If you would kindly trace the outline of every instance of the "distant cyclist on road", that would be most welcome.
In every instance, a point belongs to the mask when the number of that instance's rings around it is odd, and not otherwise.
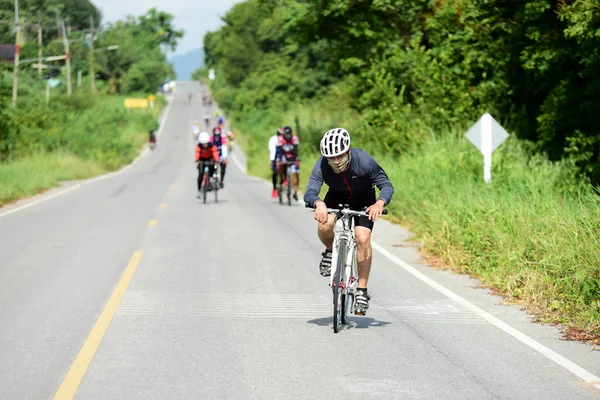
[[[156,136],[155,131],[156,130],[153,129],[149,130],[149,146],[153,151],[156,145]]]
[[[299,185],[300,164],[298,160],[298,151],[299,141],[298,136],[293,134],[292,128],[286,125],[283,129],[283,134],[279,137],[277,155],[276,155],[279,166],[279,173],[281,177],[281,180],[284,180],[286,175],[286,166],[283,162],[295,162],[289,167],[291,168],[293,188],[293,197],[297,202],[298,198],[297,192]]]
[[[223,134],[223,130],[219,127],[215,127],[213,130],[213,134],[210,140],[217,148],[219,153],[220,159],[221,174],[220,181],[220,188],[224,188],[224,178],[226,170],[228,159],[228,145],[227,138]]]
[[[271,136],[268,142],[268,147],[270,155],[270,165],[272,172],[272,183],[273,185],[272,198],[276,199],[278,195],[277,182],[278,174],[276,161],[277,157],[277,153],[279,138],[283,133],[283,128],[277,128],[275,135]]]
[[[233,147],[235,140],[235,134],[232,130],[228,130],[227,134],[226,136],[228,141],[229,147],[229,152],[233,151]]]
[[[209,128],[211,116],[210,115],[208,112],[205,112],[203,116],[203,121],[204,119],[206,129],[208,129]]]
[[[202,179],[204,171],[200,167],[202,162],[205,161],[214,160],[217,164],[219,161],[219,152],[217,146],[211,143],[209,134],[206,132],[201,132],[198,136],[198,143],[195,154],[195,163],[198,170],[197,186],[198,192],[197,197],[200,198],[201,192]],[[213,176],[215,169],[215,165],[211,165],[208,172],[209,176]],[[211,186],[208,190],[212,190]]]
[[[352,209],[361,211],[365,206],[369,217],[355,217],[355,231],[359,277],[356,298],[356,315],[365,315],[369,305],[370,297],[367,292],[367,286],[372,260],[371,233],[375,222],[382,214],[384,208],[391,200],[394,189],[385,172],[369,153],[361,149],[350,147],[350,135],[344,128],[337,128],[327,131],[321,141],[320,147],[322,155],[317,161],[312,171],[303,200],[309,205],[316,208],[314,218],[319,222],[318,235],[325,247],[319,267],[322,276],[331,276],[331,257],[334,235],[333,228],[336,215],[329,215],[326,208],[338,208],[339,204],[349,204]],[[324,182],[330,187],[323,201],[318,196]],[[375,185],[381,191],[376,199]]]

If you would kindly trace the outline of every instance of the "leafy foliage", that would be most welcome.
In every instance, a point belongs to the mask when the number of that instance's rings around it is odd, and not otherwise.
[[[597,73],[600,68],[600,10],[595,2],[580,0],[561,2],[546,0],[507,1],[493,0],[360,0],[354,1],[248,0],[232,7],[223,19],[225,26],[205,37],[206,64],[222,73],[225,79],[216,89],[234,110],[275,107],[284,110],[328,92],[337,91],[345,96],[343,102],[360,113],[363,127],[391,138],[385,149],[397,153],[415,144],[424,137],[407,132],[415,120],[433,129],[466,128],[486,110],[518,136],[533,143],[537,151],[545,153],[553,160],[572,158],[580,169],[595,183],[600,182],[600,130],[595,118],[600,111],[600,77]]]

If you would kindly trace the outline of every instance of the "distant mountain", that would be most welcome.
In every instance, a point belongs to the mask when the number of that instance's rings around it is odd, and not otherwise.
[[[198,68],[204,65],[204,52],[202,48],[199,48],[186,53],[181,55],[176,55],[172,56],[169,60],[171,64],[172,64],[176,74],[176,80],[191,80],[191,74]]]

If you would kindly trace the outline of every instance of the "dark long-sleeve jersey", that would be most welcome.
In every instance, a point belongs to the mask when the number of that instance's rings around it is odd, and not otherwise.
[[[384,200],[386,205],[390,203],[394,190],[393,186],[384,170],[378,164],[372,156],[367,152],[361,149],[354,148],[350,150],[350,165],[348,169],[340,174],[336,174],[323,156],[318,159],[312,171],[303,200],[309,205],[314,207],[316,201],[321,200],[318,196],[324,182],[329,186],[329,190],[334,192],[341,197],[358,198],[373,190],[375,186],[380,189],[380,194],[378,198]]]

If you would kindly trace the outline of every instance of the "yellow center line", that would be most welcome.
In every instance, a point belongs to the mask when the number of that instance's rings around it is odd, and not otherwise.
[[[160,206],[161,208],[165,208],[166,207],[166,203],[161,203]]]
[[[157,220],[153,219],[154,220],[150,220],[149,225],[149,227],[153,227],[157,225]]]
[[[109,300],[74,361],[71,366],[68,372],[54,396],[54,400],[61,400],[72,399],[75,395],[78,388],[111,322],[117,308],[125,292],[129,285],[141,259],[143,252],[142,250],[135,251]]]

